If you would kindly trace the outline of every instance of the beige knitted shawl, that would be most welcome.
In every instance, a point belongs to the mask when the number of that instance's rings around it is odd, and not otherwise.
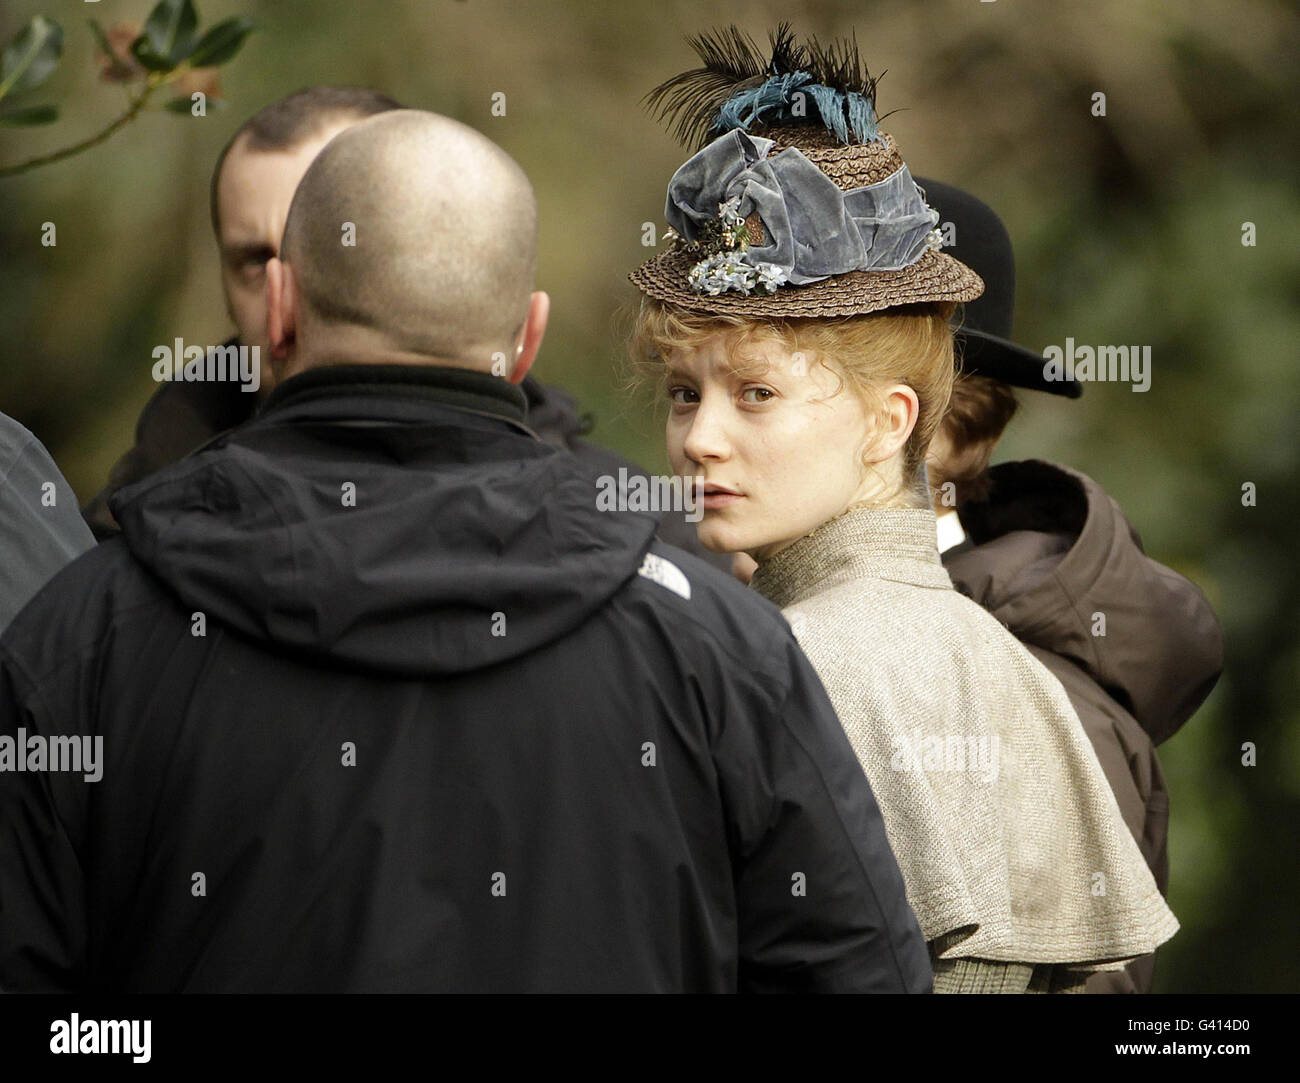
[[[928,509],[856,509],[825,524],[760,565],[751,585],[782,608],[830,696],[875,793],[921,929],[943,958],[980,958],[1005,962],[1073,964],[1114,970],[1122,960],[1151,952],[1178,929],[1120,813],[1094,751],[1061,685],[994,617],[954,589],[937,551],[934,514]]]

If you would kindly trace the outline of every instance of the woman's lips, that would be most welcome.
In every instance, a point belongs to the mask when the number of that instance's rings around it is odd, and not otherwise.
[[[705,510],[719,510],[744,499],[743,495],[725,488],[709,484],[704,486],[701,497],[701,504]]]
[[[745,498],[739,494],[717,492],[707,494],[703,497],[702,504],[705,510],[720,510]]]

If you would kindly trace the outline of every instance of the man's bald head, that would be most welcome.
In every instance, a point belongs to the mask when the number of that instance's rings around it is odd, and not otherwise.
[[[292,271],[300,296],[303,339],[310,324],[326,338],[332,330],[365,328],[385,347],[438,362],[491,370],[495,352],[513,363],[517,337],[529,312],[537,245],[537,207],[531,184],[514,159],[479,132],[446,117],[417,110],[397,110],[369,118],[335,137],[316,158],[300,183],[288,214],[281,255]]]

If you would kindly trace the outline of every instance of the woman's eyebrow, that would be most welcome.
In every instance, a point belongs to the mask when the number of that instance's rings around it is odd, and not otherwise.
[[[770,361],[753,358],[739,358],[735,360],[729,360],[726,370],[729,374],[744,379],[753,379],[766,375],[777,367]]]
[[[729,357],[724,360],[711,361],[707,366],[708,372],[716,375],[746,379],[760,377],[778,368],[771,360],[752,357],[741,357],[733,359]],[[664,366],[665,379],[696,379],[695,371],[685,369],[665,361]]]

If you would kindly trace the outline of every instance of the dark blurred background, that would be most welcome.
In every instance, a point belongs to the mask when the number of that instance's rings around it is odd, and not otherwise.
[[[661,231],[665,182],[686,155],[639,103],[651,86],[694,62],[684,36],[735,20],[759,39],[780,19],[824,38],[853,30],[873,71],[885,70],[877,103],[914,172],[965,186],[1000,211],[1018,248],[1017,339],[1036,351],[1051,343],[1151,345],[1151,390],[1135,394],[1128,384],[1092,384],[1078,403],[1029,394],[997,458],[1055,458],[1090,473],[1126,508],[1151,554],[1201,585],[1223,620],[1228,653],[1226,676],[1198,715],[1160,750],[1172,793],[1171,903],[1183,926],[1156,967],[1159,992],[1297,990],[1297,806],[1300,801],[1300,600],[1295,569],[1296,451],[1300,430],[1300,189],[1300,18],[1292,4],[1246,0],[1100,0],[1033,5],[1024,0],[800,0],[603,5],[585,0],[385,0],[199,0],[203,26],[233,14],[251,14],[261,27],[221,73],[225,104],[201,119],[152,111],[89,153],[0,183],[0,407],[42,437],[83,501],[101,487],[152,390],[150,350],[161,342],[220,343],[229,333],[208,219],[207,180],[219,149],[245,117],[275,98],[311,83],[365,84],[471,124],[504,146],[534,179],[542,210],[540,286],[554,297],[551,327],[535,372],[574,391],[597,421],[593,437],[663,472],[662,417],[620,392],[620,342],[613,315],[635,295],[624,274],[650,253],[641,243],[644,221]],[[100,82],[87,18],[143,22],[152,0],[7,0],[0,14],[0,40],[40,12],[66,28],[63,67],[32,99],[62,102],[63,118],[50,128],[0,129],[0,165],[80,140],[121,112],[122,89]],[[57,223],[58,247],[40,246],[42,222]],[[1257,766],[1241,765],[1244,741],[1256,743]],[[1257,506],[1242,506],[1243,483],[1257,486]],[[506,94],[506,116],[491,115],[493,93]],[[1106,117],[1092,115],[1092,94],[1106,94]],[[1244,222],[1255,223],[1256,245],[1242,245]]]

